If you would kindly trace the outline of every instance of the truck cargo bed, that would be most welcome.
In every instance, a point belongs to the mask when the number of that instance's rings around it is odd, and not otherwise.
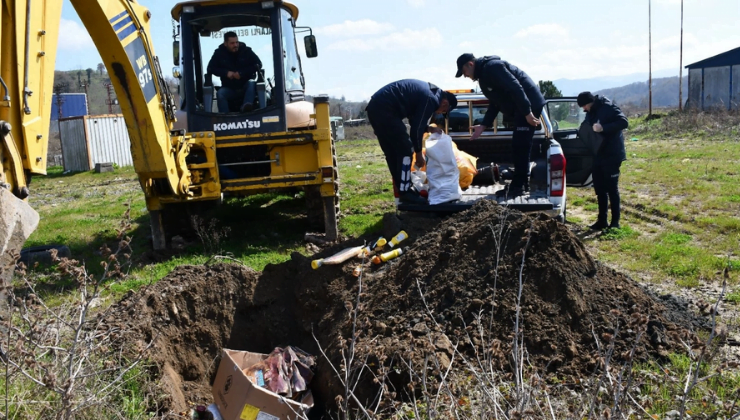
[[[481,199],[485,199],[495,201],[501,205],[522,211],[546,211],[554,209],[553,203],[544,195],[536,192],[507,200],[503,198],[497,198],[495,192],[501,189],[502,186],[472,186],[463,192],[461,199],[454,202],[432,205],[399,204],[396,208],[400,211],[419,212],[446,213],[452,213],[462,211],[472,207],[475,202]]]

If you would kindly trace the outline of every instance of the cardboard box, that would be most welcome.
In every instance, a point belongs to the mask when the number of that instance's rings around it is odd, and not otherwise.
[[[269,355],[242,351],[223,349],[221,361],[212,388],[212,392],[215,403],[224,420],[295,420],[302,414],[306,414],[313,405],[313,401],[309,393],[302,403],[288,399],[252,383],[242,370],[251,366],[265,359]]]

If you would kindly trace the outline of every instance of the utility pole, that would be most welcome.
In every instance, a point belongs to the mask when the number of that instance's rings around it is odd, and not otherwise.
[[[62,96],[62,92],[68,89],[68,83],[59,83],[54,86],[53,90],[56,95],[56,100],[58,111],[58,129],[59,133],[60,143],[61,145],[61,120],[63,117],[63,109],[64,97]]]
[[[683,103],[682,96],[682,71],[683,67],[682,64],[683,42],[683,28],[684,2],[685,1],[681,0],[681,19],[680,42],[680,57],[679,80],[679,101],[678,108],[681,112]]]
[[[81,82],[81,71],[79,71],[78,74],[78,83],[79,87],[83,89],[85,93],[86,113],[87,115],[90,111],[89,106],[89,97],[88,92],[89,78],[88,79],[88,83],[85,83]],[[88,71],[88,75],[89,77],[89,72]]]
[[[110,83],[106,83],[105,86],[107,90],[107,97],[106,104],[108,105],[109,113],[109,114],[113,114],[113,105],[117,103],[117,101],[112,97],[113,91],[113,85]]]
[[[56,100],[58,108],[58,117],[59,119],[63,118],[63,111],[62,106],[64,102],[64,98],[61,94],[68,89],[68,83],[59,83],[54,86],[54,92],[56,95]]]
[[[649,0],[649,110],[648,117],[652,116],[652,47],[651,34],[652,36],[651,29],[651,0]]]

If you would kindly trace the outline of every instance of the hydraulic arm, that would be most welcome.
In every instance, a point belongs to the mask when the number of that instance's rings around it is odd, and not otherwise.
[[[175,105],[163,77],[149,37],[151,13],[133,0],[70,0],[95,44],[107,69],[125,119],[130,139],[134,165],[146,197],[148,210],[161,210],[160,196],[187,199],[190,195],[191,178],[185,160],[191,146],[185,133],[171,133],[175,117]],[[46,174],[46,159],[56,53],[62,4],[60,0],[0,0],[0,54],[0,186],[20,199],[25,199],[30,193],[28,185],[32,174]],[[11,198],[10,194],[2,194],[3,200]],[[165,246],[162,240],[155,247]]]

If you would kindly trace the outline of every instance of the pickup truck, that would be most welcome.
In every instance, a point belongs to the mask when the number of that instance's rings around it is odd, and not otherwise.
[[[495,193],[508,183],[512,169],[511,146],[514,125],[507,116],[499,113],[493,127],[476,140],[470,141],[472,127],[481,123],[488,107],[488,101],[481,93],[456,93],[458,106],[449,112],[444,121],[437,121],[456,144],[458,149],[478,158],[477,166],[479,171],[471,186],[464,190],[461,199],[454,202],[435,205],[419,205],[399,204],[397,209],[401,211],[420,212],[451,213],[470,208],[475,201],[482,199],[494,200],[504,206],[526,212],[538,211],[544,212],[562,222],[566,221],[566,186],[587,186],[591,184],[591,167],[594,153],[592,145],[585,144],[578,136],[578,130],[586,115],[577,105],[575,97],[557,98],[547,98],[541,117],[542,124],[536,131],[530,158],[529,190],[525,195],[511,199],[497,198]]]

